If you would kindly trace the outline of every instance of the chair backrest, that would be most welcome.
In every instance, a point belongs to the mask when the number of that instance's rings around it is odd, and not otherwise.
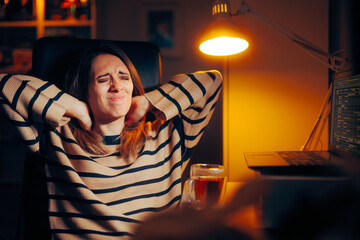
[[[30,74],[41,79],[52,82],[61,89],[62,89],[67,69],[78,60],[84,51],[101,43],[111,43],[116,45],[127,54],[137,70],[145,90],[148,91],[153,89],[160,85],[162,76],[161,61],[159,48],[155,44],[148,42],[126,41],[115,41],[95,39],[83,39],[63,37],[45,37],[36,41],[33,51],[32,62],[32,68]]]

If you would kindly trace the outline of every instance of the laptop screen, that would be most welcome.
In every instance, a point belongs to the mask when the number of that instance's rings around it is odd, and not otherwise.
[[[331,124],[330,137],[330,145],[356,154],[360,154],[360,75],[350,76],[350,77],[335,79],[333,83]]]

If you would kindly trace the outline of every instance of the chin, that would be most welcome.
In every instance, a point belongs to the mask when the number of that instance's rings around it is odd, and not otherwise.
[[[114,111],[110,112],[102,113],[101,115],[97,116],[102,119],[113,120],[117,120],[125,117],[127,113],[127,111],[123,111],[119,112],[120,111],[115,112],[117,111]]]
[[[115,119],[124,118],[126,115],[126,113],[114,113],[110,116]]]
[[[117,118],[121,118],[126,116],[128,112],[129,111],[120,111],[122,112],[117,112],[112,114]]]

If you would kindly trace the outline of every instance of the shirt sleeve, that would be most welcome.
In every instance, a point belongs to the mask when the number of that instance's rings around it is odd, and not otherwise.
[[[35,126],[39,124],[48,124],[55,127],[64,125],[71,119],[64,116],[65,112],[77,101],[77,99],[59,89],[53,84],[31,76],[23,75],[6,75],[0,74],[0,86],[1,94],[0,96],[1,110],[12,125],[16,127],[21,138],[30,149],[32,151],[36,151],[39,149],[37,128]]]
[[[192,149],[199,142],[204,130],[212,115],[222,87],[222,77],[219,71],[213,70],[208,71],[201,71],[190,74],[182,74],[174,76],[171,80],[154,91],[144,94],[156,109],[154,113],[157,117],[166,121],[178,116],[180,117],[183,130],[182,136],[184,141],[184,146],[188,149]]]

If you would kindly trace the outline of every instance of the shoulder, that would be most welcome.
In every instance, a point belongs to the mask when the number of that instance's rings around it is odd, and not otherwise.
[[[183,79],[196,77],[194,78],[206,78],[210,77],[213,80],[218,79],[222,79],[222,74],[217,70],[205,70],[203,71],[198,71],[191,73],[186,73],[180,74],[173,76],[171,80],[178,79]]]

